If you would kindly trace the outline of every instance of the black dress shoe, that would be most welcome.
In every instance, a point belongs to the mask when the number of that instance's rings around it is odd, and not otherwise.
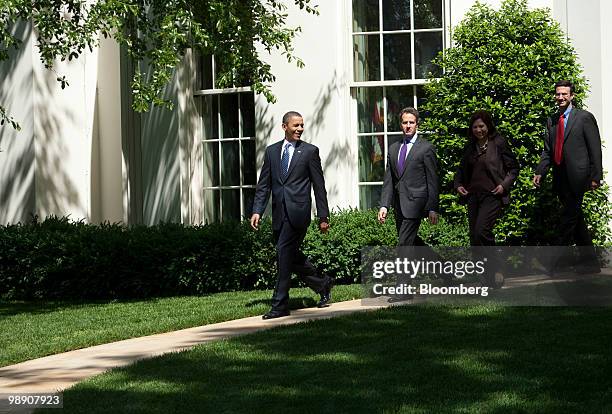
[[[329,281],[320,293],[320,299],[318,303],[317,302],[317,307],[320,308],[328,307],[330,302],[331,302],[331,291],[333,284],[331,278]]]
[[[278,318],[291,315],[289,314],[291,313],[287,310],[270,310],[269,312],[265,313],[262,317],[262,319],[266,320]]]
[[[408,294],[404,294],[406,295],[396,295],[390,296],[387,300],[388,303],[395,303],[404,302],[410,300],[414,298],[414,295]]]

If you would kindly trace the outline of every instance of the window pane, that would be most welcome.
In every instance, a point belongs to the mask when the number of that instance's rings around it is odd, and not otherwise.
[[[353,0],[353,32],[379,31],[379,11],[378,0]]]
[[[222,213],[222,220],[241,220],[240,201],[240,189],[230,189],[228,190],[221,190],[221,197],[222,205],[221,209]]]
[[[240,96],[240,101],[242,116],[242,137],[255,137],[255,118],[254,99],[254,95],[251,91],[247,93],[242,93]]]
[[[432,72],[435,77],[439,77],[441,74],[439,67],[432,65],[431,61],[442,49],[442,32],[428,32],[426,33],[415,33],[415,76],[422,79],[426,78],[428,73]]]
[[[255,192],[255,189],[251,188],[245,188],[242,190],[243,196],[243,214],[242,212],[243,217],[249,218],[252,214],[253,210],[252,211]]]
[[[233,141],[229,142],[221,142],[222,156],[222,161],[221,186],[236,186],[240,184],[239,179],[240,181],[239,146],[238,141]]]
[[[358,132],[361,133],[382,132],[384,129],[384,109],[382,99],[382,88],[378,87],[373,87],[371,88],[356,88],[358,111]]]
[[[384,177],[384,165],[385,161],[384,154],[384,135],[379,135],[377,136],[363,136],[359,137],[359,182],[371,182],[382,181]]]
[[[415,28],[419,29],[442,28],[442,0],[414,0],[414,18]]]
[[[428,115],[428,114],[425,110],[424,112],[423,106],[427,101],[425,93],[425,89],[423,85],[417,85],[416,88],[417,108],[418,108],[421,120],[425,119]]]
[[[396,142],[398,142],[402,140],[403,136],[402,134],[399,134],[395,135],[389,135],[387,138],[387,152],[389,148],[389,147],[395,143]]]
[[[218,96],[201,96],[201,111],[203,130],[203,140],[214,139],[219,137],[218,108]]]
[[[385,31],[394,30],[410,30],[410,0],[383,0],[383,27]]]
[[[239,132],[238,128],[239,126],[238,109],[238,98],[237,94],[224,94],[219,96],[220,102],[220,108],[222,131],[222,138],[239,138]]]
[[[363,186],[360,186],[360,209],[365,209],[378,208],[379,206],[382,187],[381,185],[367,185]]]
[[[256,163],[255,140],[241,140],[242,150],[242,162],[243,164],[242,169],[243,185],[256,185]]]
[[[204,142],[203,145],[203,153],[204,187],[212,187],[219,186],[219,142]]]
[[[384,79],[388,80],[411,79],[411,38],[410,34],[393,34],[383,36],[384,70]]]
[[[353,35],[354,47],[354,80],[358,82],[361,81],[375,81],[380,80],[380,52],[379,35]]]
[[[219,221],[220,217],[219,213],[220,211],[220,190],[204,190],[204,217],[207,222],[215,222]]]
[[[201,75],[200,84],[200,89],[213,89],[212,70],[212,55],[203,55],[200,60],[200,71]]]
[[[387,95],[387,130],[391,132],[401,132],[398,115],[401,110],[406,107],[414,106],[413,86],[403,86],[401,87],[386,87]]]

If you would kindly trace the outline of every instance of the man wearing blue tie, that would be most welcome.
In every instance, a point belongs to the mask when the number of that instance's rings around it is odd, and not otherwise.
[[[326,307],[331,299],[331,290],[332,282],[329,276],[319,273],[299,249],[311,220],[311,189],[314,192],[320,231],[325,234],[329,227],[329,210],[321,162],[318,147],[300,140],[304,130],[304,119],[298,112],[290,111],[283,116],[282,125],[285,135],[283,140],[267,147],[256,191],[250,224],[256,231],[269,197],[272,192],[272,212],[273,234],[276,245],[278,274],[270,311],[263,315],[263,319],[271,319],[289,315],[289,293],[291,273],[295,273],[310,287],[321,296],[317,307]]]
[[[399,115],[403,137],[402,141],[392,144],[389,148],[378,217],[379,222],[384,223],[386,219],[389,207],[393,206],[394,210],[400,246],[411,246],[424,244],[417,235],[422,217],[428,217],[432,224],[436,224],[438,220],[437,212],[438,208],[439,190],[435,149],[431,143],[418,135],[419,113],[414,107],[403,108]]]

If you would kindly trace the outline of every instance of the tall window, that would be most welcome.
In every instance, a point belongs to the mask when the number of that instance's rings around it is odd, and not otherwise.
[[[204,56],[200,63],[200,90],[196,91],[202,122],[202,137],[204,172],[203,183],[204,217],[207,222],[241,218],[250,215],[254,196],[256,180],[255,127],[254,95],[249,86],[239,86],[219,90],[216,86],[216,66],[213,56]]]
[[[357,106],[357,135],[359,152],[359,192],[360,208],[370,208],[378,206],[389,145],[402,138],[397,115],[402,108],[408,106],[420,107],[424,97],[422,85],[430,72],[435,76],[440,75],[430,61],[443,49],[444,35],[443,0],[352,0],[353,20],[352,36],[353,44],[353,81],[352,94]]]

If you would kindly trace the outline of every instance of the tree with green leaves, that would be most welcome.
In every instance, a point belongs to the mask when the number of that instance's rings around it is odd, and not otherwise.
[[[262,60],[257,45],[267,52],[278,50],[289,60],[302,67],[303,63],[294,53],[292,41],[301,28],[287,26],[286,6],[281,0],[38,0],[3,0],[0,4],[0,61],[8,59],[10,49],[18,49],[22,43],[11,31],[18,22],[29,22],[36,33],[37,45],[44,67],[53,70],[55,60],[78,59],[87,49],[91,50],[99,44],[100,36],[113,37],[136,63],[132,81],[133,107],[136,111],[147,111],[151,105],[171,106],[170,102],[163,99],[162,92],[187,49],[191,48],[203,54],[214,54],[219,70],[217,84],[222,87],[248,82],[256,93],[262,94],[270,101],[275,101],[269,86],[275,78],[269,65]],[[317,6],[310,6],[310,0],[294,0],[296,6],[308,13],[318,14]],[[0,106],[0,122],[20,127],[4,107]],[[69,81],[59,73],[56,78],[64,88]],[[139,62],[148,69],[146,74]]]
[[[464,219],[465,211],[452,187],[453,176],[458,166],[467,137],[470,115],[477,110],[484,109],[492,113],[498,130],[509,142],[522,167],[512,192],[512,201],[505,214],[498,222],[495,231],[497,241],[515,244],[531,244],[552,240],[558,220],[558,203],[551,190],[550,179],[541,191],[534,190],[532,183],[533,172],[542,151],[546,118],[557,110],[553,98],[555,81],[564,79],[571,80],[576,86],[575,105],[581,106],[587,90],[587,83],[582,75],[575,51],[547,9],[528,10],[527,0],[503,0],[499,11],[477,1],[453,32],[453,46],[442,53],[434,62],[445,71],[440,78],[431,80],[425,87],[427,101],[422,107],[425,117],[422,129],[432,132],[431,138],[437,148],[442,174],[441,210],[452,219]],[[607,188],[602,188],[585,196],[585,202],[591,205],[585,209],[597,243],[601,244],[610,239],[608,224],[611,215],[606,196]]]

